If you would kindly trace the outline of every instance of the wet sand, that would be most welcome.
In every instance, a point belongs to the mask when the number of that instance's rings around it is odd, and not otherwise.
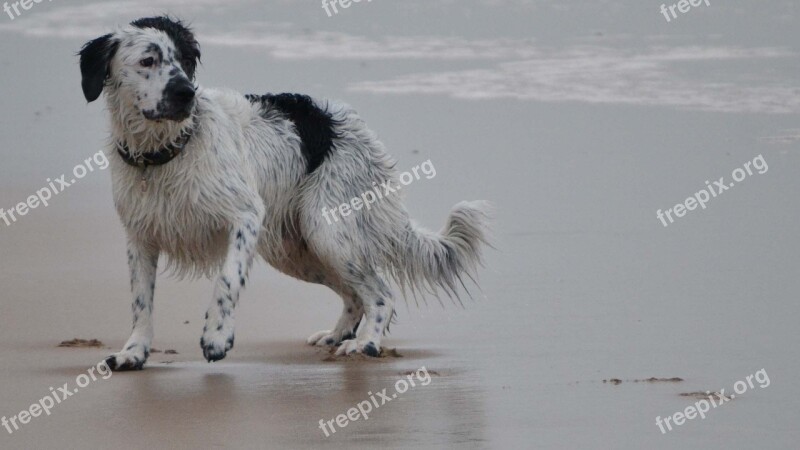
[[[107,138],[102,104],[84,104],[75,51],[87,40],[133,18],[168,11],[192,21],[204,50],[199,83],[256,93],[294,91],[347,100],[361,113],[405,169],[431,158],[438,175],[409,185],[406,200],[414,218],[437,230],[452,205],[463,199],[488,199],[497,205],[497,251],[489,251],[479,290],[464,308],[432,299],[418,309],[410,298],[384,343],[404,356],[377,360],[326,361],[328,353],[305,345],[305,337],[334,323],[341,305],[333,293],[283,276],[257,263],[237,313],[236,347],[223,362],[207,364],[198,344],[211,282],[159,278],[156,291],[156,348],[178,354],[154,353],[144,371],[100,378],[11,435],[0,428],[0,449],[61,448],[650,448],[795,448],[800,437],[798,326],[798,168],[798,34],[793,3],[744,1],[694,10],[667,25],[656,4],[504,1],[361,2],[329,19],[316,2],[170,2],[42,2],[13,21],[0,17],[0,99],[0,207],[7,209],[96,152]],[[117,350],[129,336],[130,316],[124,234],[113,209],[108,172],[95,172],[9,227],[0,222],[0,416],[14,416]],[[663,435],[654,422],[698,401],[681,394],[732,389],[734,383],[763,368],[771,382]],[[762,153],[770,170],[750,178],[664,229],[655,210],[667,209]],[[422,367],[437,375],[326,438],[318,420],[330,420]],[[60,341],[99,338],[104,348],[58,348]],[[652,378],[682,378],[680,382],[631,382]]]

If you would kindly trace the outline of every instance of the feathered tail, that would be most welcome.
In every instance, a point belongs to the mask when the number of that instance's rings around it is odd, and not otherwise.
[[[489,245],[490,207],[489,202],[479,201],[469,202],[463,201],[453,207],[445,225],[439,233],[431,232],[409,221],[405,238],[394,258],[394,278],[403,289],[409,288],[414,295],[418,292],[436,293],[438,288],[442,289],[452,298],[459,299],[457,288],[459,284],[466,289],[461,276],[466,275],[474,281],[477,268],[481,263],[483,245]]]

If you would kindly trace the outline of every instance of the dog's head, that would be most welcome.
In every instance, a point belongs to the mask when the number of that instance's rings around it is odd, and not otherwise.
[[[88,103],[96,100],[105,88],[113,90],[123,104],[128,105],[148,120],[161,120],[182,121],[190,116],[194,107],[195,87],[193,82],[197,64],[200,58],[200,48],[191,30],[179,21],[166,17],[155,17],[136,20],[129,26],[86,43],[79,53],[83,92]]]

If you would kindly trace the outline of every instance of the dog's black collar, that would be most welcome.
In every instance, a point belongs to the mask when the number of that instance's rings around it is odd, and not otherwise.
[[[118,153],[126,163],[132,166],[144,169],[150,166],[156,166],[163,165],[171,161],[181,153],[188,143],[195,131],[195,125],[193,125],[182,132],[180,137],[175,142],[154,151],[141,154],[135,157],[131,154],[126,142],[122,141],[117,141],[117,149]]]

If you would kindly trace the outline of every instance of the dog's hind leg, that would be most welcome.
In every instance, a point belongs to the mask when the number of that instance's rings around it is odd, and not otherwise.
[[[344,304],[342,313],[334,329],[317,332],[307,339],[308,344],[322,346],[331,346],[340,345],[337,354],[358,352],[373,356],[379,356],[381,338],[393,314],[393,300],[391,292],[386,282],[366,261],[367,257],[360,255],[353,245],[346,245],[331,236],[342,236],[346,230],[341,233],[328,234],[330,229],[317,228],[316,232],[307,233],[308,244],[324,271],[323,284],[330,287],[341,296]]]
[[[364,312],[362,302],[356,293],[350,289],[346,289],[339,292],[344,304],[342,313],[338,321],[333,330],[325,330],[315,333],[308,338],[307,342],[309,345],[324,346],[338,346],[342,341],[355,338],[357,329],[362,319]]]
[[[364,311],[364,318],[356,337],[343,341],[335,354],[339,355],[349,354],[355,352],[377,357],[380,353],[380,345],[381,339],[393,315],[394,302],[390,288],[380,275],[370,268],[360,267],[350,261],[346,266],[346,274],[342,274],[344,280],[356,293],[362,300]]]
[[[249,270],[254,259],[264,214],[263,206],[242,215],[235,223],[230,232],[226,259],[221,272],[215,281],[214,290],[214,296],[206,315],[206,322],[200,344],[206,359],[210,362],[221,360],[234,345],[234,309],[238,302],[240,292],[245,286]]]
[[[148,358],[154,333],[152,320],[153,300],[159,251],[154,247],[128,239],[128,259],[133,297],[132,309],[133,317],[133,332],[121,351],[107,358],[106,363],[111,370],[140,370]]]

